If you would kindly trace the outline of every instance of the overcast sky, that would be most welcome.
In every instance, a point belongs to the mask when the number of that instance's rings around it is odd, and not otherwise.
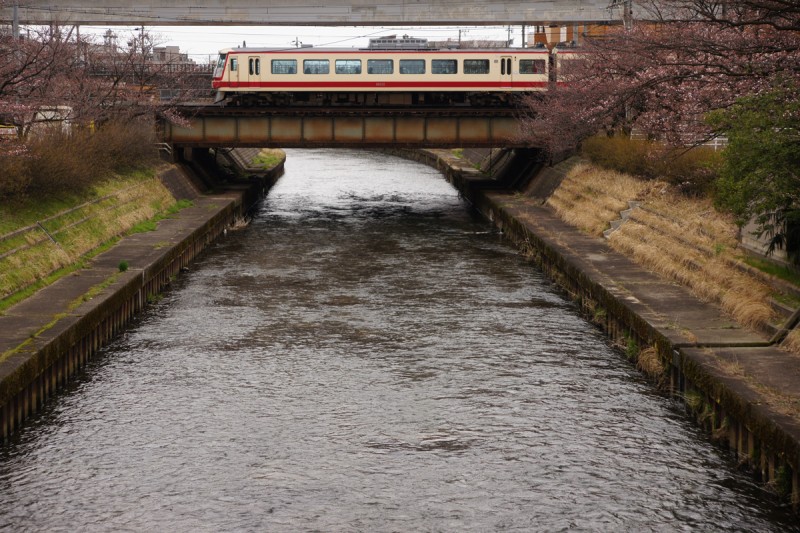
[[[209,56],[215,56],[220,49],[241,46],[243,42],[252,47],[294,47],[296,41],[316,47],[328,46],[343,47],[366,47],[370,37],[393,34],[414,36],[434,40],[459,39],[459,27],[330,27],[228,26],[211,26],[191,27],[187,26],[163,27],[154,26],[145,28],[163,45],[177,45],[193,59],[199,62],[206,61]],[[505,40],[508,36],[508,26],[474,27],[461,27],[463,40]],[[120,43],[127,42],[136,29],[132,27],[112,27]],[[107,31],[108,27],[80,26],[81,35],[94,34],[100,36]],[[520,46],[522,30],[520,26],[512,26],[513,46]]]

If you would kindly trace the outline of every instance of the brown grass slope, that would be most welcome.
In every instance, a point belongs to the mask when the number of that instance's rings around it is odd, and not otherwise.
[[[743,326],[764,331],[776,318],[769,300],[774,290],[757,274],[744,272],[740,265],[742,253],[737,247],[737,228],[731,219],[715,211],[709,200],[687,198],[674,192],[669,185],[654,181],[644,181],[613,171],[606,170],[582,162],[573,168],[548,202],[563,220],[591,234],[599,236],[610,227],[610,222],[620,218],[620,211],[628,209],[628,202],[634,200],[642,202],[641,207],[633,210],[626,222],[610,235],[609,244],[616,250],[663,277],[688,287],[699,298],[716,304]]]

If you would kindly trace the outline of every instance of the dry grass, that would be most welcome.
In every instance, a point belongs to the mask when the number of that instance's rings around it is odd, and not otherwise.
[[[627,222],[611,235],[609,243],[616,250],[663,277],[688,287],[700,299],[716,304],[743,326],[756,329],[775,319],[769,301],[772,289],[759,278],[741,271],[736,265],[739,260],[736,237],[737,229],[732,220],[716,212],[709,200],[688,198],[672,192],[664,183],[645,181],[587,164],[579,164],[570,173],[548,202],[564,221],[594,235],[600,235],[628,204],[629,200],[642,201],[642,208],[634,210]]]
[[[792,353],[800,355],[800,329],[794,329],[789,332],[782,344],[782,347],[786,349]]]
[[[563,220],[593,235],[601,235],[609,226],[610,221],[618,219],[620,211],[627,209],[629,201],[638,199],[652,185],[615,171],[599,169],[589,164],[581,163],[571,169],[561,185],[547,201]]]
[[[655,348],[651,347],[640,352],[637,361],[637,367],[646,374],[655,378],[659,378],[663,376],[666,370],[664,365],[659,356]]]

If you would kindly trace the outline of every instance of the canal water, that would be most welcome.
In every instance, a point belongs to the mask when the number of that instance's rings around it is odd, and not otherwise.
[[[246,229],[228,234],[37,417],[0,452],[0,528],[9,531],[668,531],[797,531],[798,525],[785,509],[770,504],[726,454],[708,443],[671,401],[657,394],[552,285],[467,206],[437,172],[418,164],[365,151],[289,151],[286,172]]]

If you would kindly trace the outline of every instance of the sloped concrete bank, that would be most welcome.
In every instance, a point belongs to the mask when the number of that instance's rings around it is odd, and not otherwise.
[[[228,227],[245,216],[247,210],[275,181],[284,167],[280,165],[259,179],[252,179],[246,184],[238,184],[221,193],[195,196],[191,207],[182,210],[177,217],[162,220],[155,231],[126,237],[111,249],[97,256],[89,267],[64,278],[10,309],[0,319],[0,442],[6,442],[30,415],[38,411],[52,394],[64,385],[103,346],[110,340],[208,246],[225,232]],[[173,167],[161,177],[170,189],[192,190],[193,186],[185,180],[181,183],[180,172]],[[124,262],[128,269],[119,268]]]
[[[564,223],[538,199],[516,192],[492,190],[491,183],[467,161],[456,158],[444,151],[396,151],[395,154],[422,162],[440,169],[451,183],[574,300],[588,319],[597,324],[626,353],[627,357],[668,393],[683,401],[688,411],[713,439],[737,454],[738,465],[750,471],[796,510],[800,509],[800,424],[795,410],[786,406],[796,405],[800,393],[799,364],[755,333],[741,328],[714,306],[700,301],[685,289],[661,279],[610,249],[604,241],[586,235]],[[558,169],[546,168],[534,180],[552,181]]]

